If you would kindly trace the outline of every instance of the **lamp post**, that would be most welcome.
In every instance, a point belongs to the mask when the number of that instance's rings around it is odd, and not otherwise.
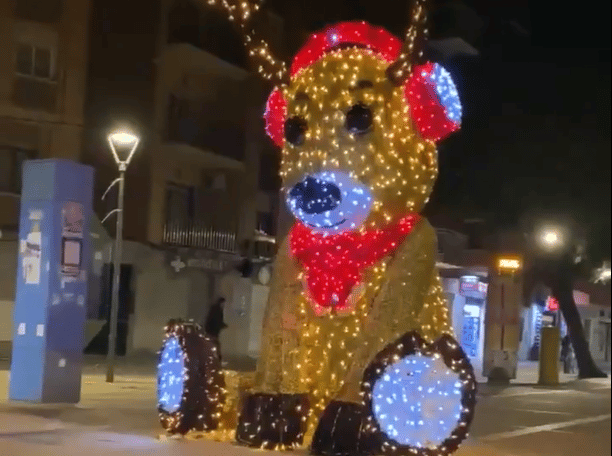
[[[106,382],[114,382],[114,369],[116,350],[117,326],[119,302],[120,271],[122,252],[123,210],[124,200],[125,172],[129,164],[140,141],[138,137],[133,134],[123,130],[110,133],[107,138],[108,142],[119,171],[119,177],[112,182],[102,197],[103,199],[112,186],[117,183],[119,183],[117,208],[110,212],[103,221],[113,213],[117,212],[116,229],[113,262],[112,294],[109,324],[109,333],[107,359],[107,363]]]

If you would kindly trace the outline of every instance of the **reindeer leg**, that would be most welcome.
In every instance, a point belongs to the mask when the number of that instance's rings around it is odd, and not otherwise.
[[[300,337],[293,324],[287,321],[287,316],[294,314],[294,307],[301,293],[301,283],[297,280],[298,270],[289,255],[286,241],[281,247],[274,268],[274,273],[264,319],[262,338],[262,349],[256,372],[255,387],[243,398],[236,433],[237,442],[253,447],[262,447],[270,449],[296,446],[302,444],[306,417],[308,416],[309,404],[306,392],[300,390],[299,373],[295,367]]]
[[[399,327],[389,320],[374,333],[384,335],[368,342],[367,363],[363,363],[364,356],[358,356],[341,393],[326,409],[320,421],[312,443],[312,454],[330,456],[364,456],[390,452],[396,455],[411,455],[432,445],[438,445],[440,455],[452,454],[467,434],[467,429],[473,415],[475,395],[475,383],[472,367],[459,345],[452,337],[438,276],[433,272],[423,306],[417,317],[406,318]],[[441,387],[450,389],[439,392],[445,397],[423,397],[423,407],[413,412],[414,403],[421,403],[419,387]],[[400,426],[394,427],[396,415],[401,423],[413,420],[417,429],[404,429]],[[401,327],[409,329],[406,333],[398,335]],[[412,376],[412,370],[416,369],[419,374]],[[386,344],[381,340],[385,339],[393,341]],[[412,362],[424,364],[413,367]],[[390,318],[394,313],[384,313]],[[404,397],[405,404],[397,397]]]
[[[449,328],[446,319],[435,325],[421,321],[420,314],[425,313],[445,318],[445,301],[438,301],[439,285],[434,267],[434,259],[430,252],[435,252],[435,233],[429,224],[424,222],[417,227],[405,244],[399,248],[394,259],[387,272],[388,279],[374,301],[366,327],[362,329],[363,337],[361,348],[353,358],[353,363],[339,394],[328,406],[322,415],[313,438],[311,449],[314,455],[337,456],[362,456],[380,453],[382,441],[371,415],[365,404],[362,392],[363,376],[367,367],[384,348],[410,330],[419,330],[425,326],[431,326],[433,331]],[[429,308],[433,306],[440,309],[432,313]],[[340,428],[337,423],[343,423]]]

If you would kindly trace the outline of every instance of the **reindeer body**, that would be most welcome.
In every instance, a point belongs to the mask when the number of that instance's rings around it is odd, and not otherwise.
[[[458,97],[450,76],[438,64],[413,65],[414,45],[423,16],[422,4],[417,2],[412,25],[404,44],[384,30],[361,22],[339,23],[313,35],[294,59],[289,80],[277,86],[269,98],[265,121],[268,134],[282,149],[281,175],[286,200],[297,222],[277,254],[264,321],[261,352],[254,387],[243,401],[236,436],[240,443],[265,448],[288,448],[310,443],[313,454],[362,456],[387,452],[400,455],[438,456],[451,454],[465,437],[473,414],[475,381],[470,364],[451,334],[446,302],[435,265],[437,252],[435,231],[419,214],[431,193],[438,172],[435,142],[459,128]],[[268,77],[285,75],[287,69],[270,57],[266,43],[251,36],[252,54],[263,55]],[[441,385],[447,385],[429,398],[421,390],[435,391]],[[239,10],[225,6],[233,16]]]

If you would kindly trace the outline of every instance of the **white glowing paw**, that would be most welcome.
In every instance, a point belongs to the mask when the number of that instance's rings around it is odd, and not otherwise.
[[[382,351],[366,372],[364,379],[364,388],[370,411],[387,449],[394,449],[396,454],[424,455],[434,451],[441,455],[452,454],[465,437],[472,418],[475,402],[475,382],[472,367],[459,345],[452,337],[446,335],[429,345],[416,333],[409,333]]]

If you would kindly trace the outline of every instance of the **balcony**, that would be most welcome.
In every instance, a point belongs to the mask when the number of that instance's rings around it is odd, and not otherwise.
[[[243,128],[230,121],[218,118],[218,111],[213,107],[204,108],[195,100],[184,99],[170,94],[165,135],[165,141],[170,143],[185,144],[203,150],[210,151],[222,156],[239,162],[244,159],[245,149],[245,133]]]
[[[195,2],[188,0],[179,0],[174,2],[167,16],[167,43],[171,48],[175,45],[189,45],[194,50],[199,50],[235,67],[245,69],[247,60],[245,49],[240,35],[226,18],[224,14],[211,8],[204,9]]]
[[[195,220],[175,220],[165,223],[162,242],[166,245],[204,249],[232,253],[238,253],[237,235],[235,231],[225,231],[219,230],[206,226],[203,222]]]

